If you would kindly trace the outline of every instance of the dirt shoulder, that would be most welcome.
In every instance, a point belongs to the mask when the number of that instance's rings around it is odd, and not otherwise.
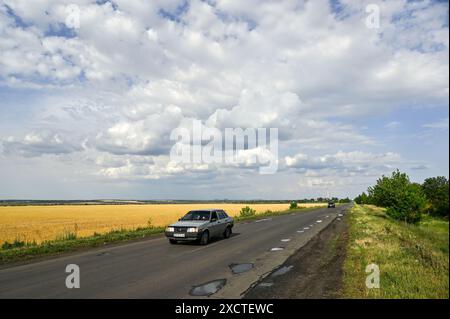
[[[348,238],[348,212],[336,219],[326,228],[309,241],[308,243],[287,259],[285,263],[280,267],[276,269],[246,292],[244,298],[249,299],[269,299],[273,298],[278,299],[326,299],[339,298],[341,294],[343,274],[342,268],[345,257]]]

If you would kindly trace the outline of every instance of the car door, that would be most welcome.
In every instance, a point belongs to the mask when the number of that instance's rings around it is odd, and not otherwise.
[[[228,225],[229,221],[227,216],[223,210],[219,210],[218,213],[220,224],[220,234],[222,234],[224,233],[226,228]]]
[[[209,228],[211,236],[218,236],[220,233],[220,219],[219,221],[218,215],[216,211],[212,211],[211,213],[210,224]]]

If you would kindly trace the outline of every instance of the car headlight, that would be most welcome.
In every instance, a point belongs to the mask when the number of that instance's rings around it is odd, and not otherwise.
[[[166,230],[168,232],[174,232],[174,227],[167,227]]]
[[[191,227],[187,229],[187,232],[192,232],[190,233],[197,232],[198,232],[198,228],[194,227]]]

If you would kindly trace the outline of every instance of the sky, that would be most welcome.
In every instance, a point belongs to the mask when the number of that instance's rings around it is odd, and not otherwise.
[[[212,0],[206,1],[165,0],[65,1],[43,0],[0,0],[0,199],[284,199],[335,196],[352,198],[376,182],[377,178],[398,169],[408,174],[413,181],[421,182],[429,176],[449,176],[449,30],[447,1],[277,0]],[[177,163],[170,155],[175,142],[170,138],[175,129],[184,128],[191,132],[193,120],[222,132],[227,128],[278,128],[277,171],[273,174],[260,174],[261,165],[247,162],[252,155],[261,156],[267,151],[259,147],[239,149],[244,161],[239,163]]]

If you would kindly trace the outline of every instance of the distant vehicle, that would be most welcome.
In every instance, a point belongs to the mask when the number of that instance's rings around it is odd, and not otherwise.
[[[224,210],[218,209],[207,209],[205,210],[194,210],[189,212],[177,222],[168,226],[165,231],[165,234],[171,244],[175,244],[181,241],[195,241],[203,245],[207,245],[211,238],[223,236],[225,238],[230,238],[234,224],[233,218],[229,217]]]
[[[328,208],[335,208],[335,203],[333,202],[329,202],[328,204]]]

